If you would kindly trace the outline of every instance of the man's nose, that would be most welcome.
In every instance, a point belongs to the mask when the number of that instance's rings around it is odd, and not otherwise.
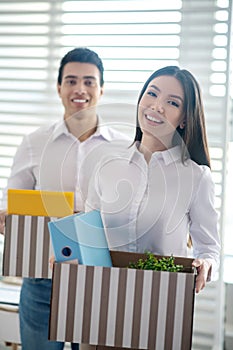
[[[76,91],[74,92],[81,95],[84,94],[86,91],[86,87],[84,83],[85,82],[80,81],[76,83],[74,91]]]

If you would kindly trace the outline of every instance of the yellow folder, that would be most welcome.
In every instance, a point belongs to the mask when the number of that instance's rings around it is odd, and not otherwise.
[[[41,216],[62,217],[72,215],[74,211],[74,192],[55,192],[51,191],[31,190],[12,189],[8,189],[8,214],[28,215],[35,216]]]

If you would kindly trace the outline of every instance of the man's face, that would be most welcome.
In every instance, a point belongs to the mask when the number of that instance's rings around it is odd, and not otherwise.
[[[65,110],[64,120],[68,118],[75,114],[78,116],[78,112],[83,111],[86,109],[95,115],[95,106],[98,104],[99,100],[103,93],[103,87],[100,86],[100,73],[98,69],[94,64],[86,63],[74,62],[70,62],[64,66],[61,85],[57,85],[58,92]],[[80,113],[80,118],[82,114],[84,113]]]

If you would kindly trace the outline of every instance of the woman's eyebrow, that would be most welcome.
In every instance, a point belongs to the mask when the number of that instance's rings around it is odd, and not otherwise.
[[[157,86],[152,84],[151,86],[150,84],[150,87],[155,89],[156,90],[160,92],[160,90]]]
[[[181,98],[179,95],[174,95],[172,94],[168,96],[170,96],[170,97],[178,99],[182,102],[183,102],[182,96]]]

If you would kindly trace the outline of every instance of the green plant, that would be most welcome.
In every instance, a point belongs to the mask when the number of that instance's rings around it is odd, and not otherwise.
[[[159,259],[158,259],[150,252],[146,252],[146,258],[144,259],[140,259],[136,262],[134,263],[130,262],[128,267],[131,268],[146,270],[166,271],[171,272],[178,272],[182,270],[183,269],[183,265],[181,265],[175,264],[173,256],[167,257],[163,257]]]

